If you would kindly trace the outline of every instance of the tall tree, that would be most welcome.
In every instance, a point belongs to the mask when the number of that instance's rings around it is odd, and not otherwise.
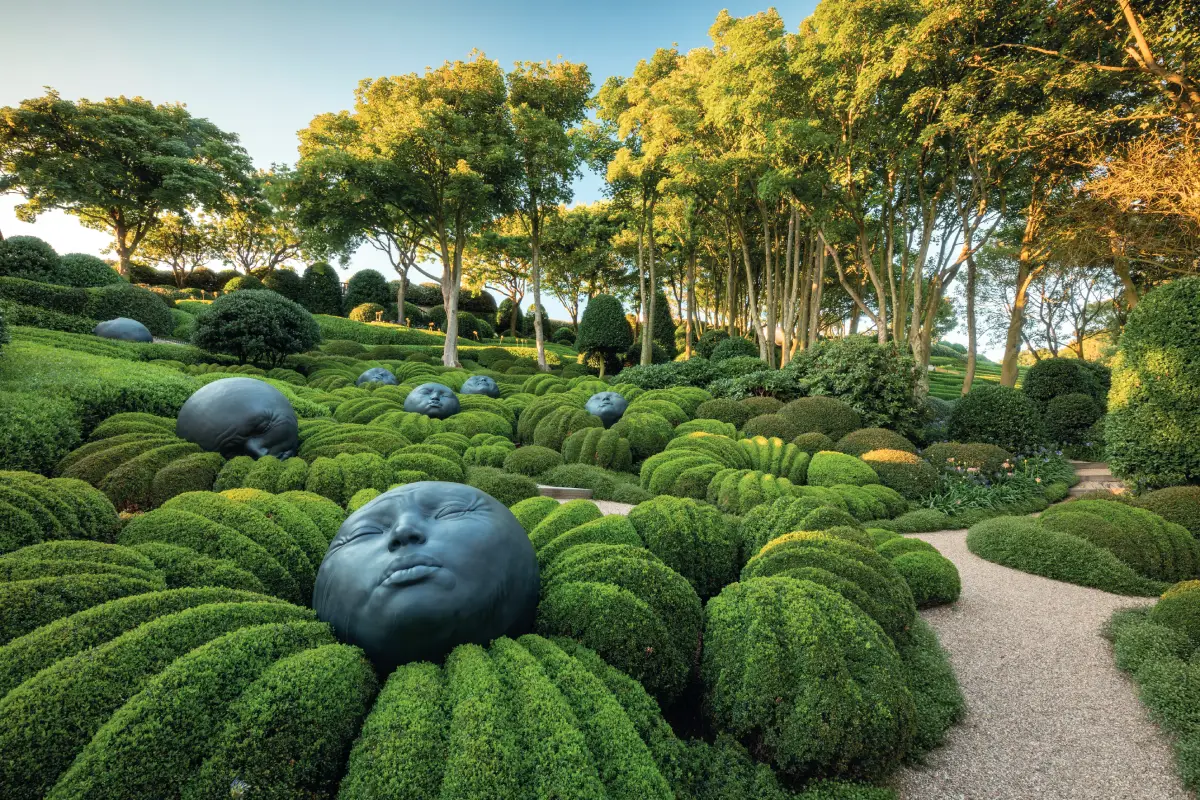
[[[530,241],[521,224],[514,216],[510,215],[496,220],[493,226],[474,237],[464,259],[464,282],[474,290],[492,289],[508,299],[515,309],[522,302],[531,278],[531,252]],[[509,316],[510,332],[515,339],[518,334],[518,319],[515,313]]]
[[[292,176],[287,167],[277,165],[270,170],[257,173],[254,177],[255,192],[242,198],[231,198],[227,210],[214,215],[215,242],[225,263],[247,274],[253,271],[263,279],[278,267],[301,258],[307,249],[296,215],[296,208],[287,202],[288,191]]]
[[[203,266],[218,255],[219,247],[213,224],[205,218],[197,220],[188,214],[172,214],[165,214],[156,226],[152,228],[143,240],[140,250],[141,256],[150,262],[164,265],[171,270],[178,288],[185,288],[188,279],[197,268]]]
[[[587,66],[563,61],[553,62],[519,62],[507,76],[509,105],[516,156],[520,172],[517,209],[529,232],[531,279],[535,310],[542,308],[541,242],[546,211],[568,201],[572,198],[571,180],[578,174],[583,153],[572,140],[571,128],[582,121],[593,86]],[[534,328],[538,363],[541,370],[547,370],[542,314],[534,313]]]
[[[249,189],[250,160],[234,134],[223,131],[206,119],[194,117],[180,104],[155,105],[142,98],[113,97],[100,102],[63,100],[55,90],[49,90],[45,96],[22,101],[19,106],[0,109],[0,191],[21,191],[26,201],[17,207],[18,218],[28,221],[55,207],[79,218],[83,226],[111,233],[121,273],[128,276],[131,260],[141,243],[167,213],[184,214],[196,209],[222,210],[230,197],[245,194]]]

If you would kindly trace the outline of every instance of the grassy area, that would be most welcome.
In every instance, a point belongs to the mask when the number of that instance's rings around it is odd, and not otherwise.
[[[952,400],[960,397],[966,370],[966,357],[960,359],[946,356],[934,356],[929,360],[934,369],[930,374],[930,394],[945,400]],[[972,388],[991,383],[999,383],[1001,366],[994,362],[981,358],[977,362]],[[1027,367],[1019,367],[1018,384],[1019,388]]]

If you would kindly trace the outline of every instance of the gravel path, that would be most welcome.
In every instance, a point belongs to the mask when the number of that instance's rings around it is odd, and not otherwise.
[[[964,531],[948,531],[917,536],[933,544],[958,567],[964,587],[959,602],[924,612],[949,653],[969,708],[964,721],[949,732],[945,745],[927,755],[925,766],[900,770],[893,783],[905,800],[1126,800],[1192,799],[1178,778],[1168,740],[1148,718],[1132,684],[1114,665],[1109,644],[1099,633],[1114,609],[1152,602],[1145,599],[1123,597],[1015,571],[980,559],[967,550]]]

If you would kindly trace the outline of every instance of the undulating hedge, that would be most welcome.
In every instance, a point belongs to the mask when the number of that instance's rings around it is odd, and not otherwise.
[[[736,522],[713,507],[694,500],[667,496],[659,496],[638,505],[631,510],[628,517],[647,548],[674,570],[684,576],[703,600],[711,597],[736,578],[741,561],[741,540]]]

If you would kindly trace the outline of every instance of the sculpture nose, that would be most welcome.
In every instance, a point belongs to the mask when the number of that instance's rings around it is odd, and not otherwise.
[[[389,541],[389,551],[393,551],[401,547],[422,544],[426,542],[427,538],[424,532],[410,520],[401,518],[392,529]]]

